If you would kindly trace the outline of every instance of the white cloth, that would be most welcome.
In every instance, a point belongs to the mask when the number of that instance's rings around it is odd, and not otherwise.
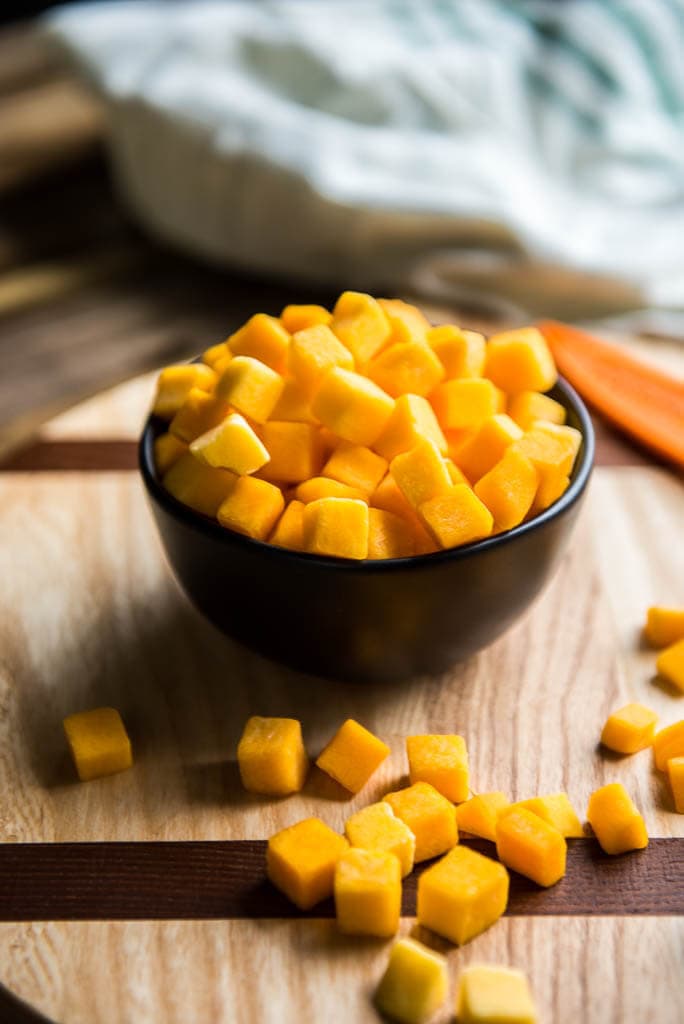
[[[214,261],[372,290],[412,290],[434,299],[479,298],[514,315],[555,314],[576,319],[646,308],[684,312],[684,0],[412,0],[237,0],[230,2],[159,3],[146,1],[72,5],[49,14],[46,27],[108,102],[111,157],[123,195],[149,231]]]

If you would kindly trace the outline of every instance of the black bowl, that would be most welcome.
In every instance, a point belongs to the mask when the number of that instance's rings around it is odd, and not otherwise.
[[[491,643],[523,613],[550,578],[566,546],[581,505],[593,464],[594,436],[588,412],[575,391],[562,379],[549,394],[567,408],[568,423],[582,431],[583,441],[568,489],[554,505],[528,522],[502,534],[458,548],[411,558],[359,562],[294,552],[254,540],[228,530],[177,501],[162,487],[153,463],[153,440],[168,427],[161,419],[150,417],[142,434],[139,453],[141,471],[168,560],[182,587],[201,612],[220,630],[259,653],[296,669],[328,677],[369,681],[392,680],[439,673]]]

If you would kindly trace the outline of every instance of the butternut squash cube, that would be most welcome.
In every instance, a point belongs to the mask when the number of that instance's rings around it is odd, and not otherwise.
[[[301,386],[295,378],[289,377],[285,378],[283,390],[271,414],[271,419],[275,421],[310,423],[316,423],[310,408],[310,396]]]
[[[448,992],[448,979],[447,962],[444,956],[434,952],[413,939],[405,938],[395,942],[390,951],[388,964],[376,991],[375,1004],[381,1012],[401,1024],[425,1024],[443,1004]]]
[[[417,904],[417,918],[419,923],[458,945],[464,944],[491,926],[505,911],[508,899],[509,883],[508,873],[503,865],[467,847],[457,846],[438,862],[426,870],[418,879]]]
[[[108,707],[103,707],[73,714],[64,719],[63,726],[72,757],[80,780],[86,781],[120,772],[130,767],[133,762],[131,744],[118,710]]]
[[[567,795],[562,792],[559,793],[536,797],[511,804],[510,807],[524,808],[532,812],[557,830],[566,838],[581,838],[584,834],[581,822],[574,809]]]
[[[191,453],[202,462],[212,467],[228,469],[239,475],[247,475],[255,472],[269,462],[269,452],[243,416],[238,413],[231,413],[218,425],[193,440],[190,446]]]
[[[415,858],[416,863],[438,856],[453,848],[458,842],[458,835],[455,807],[431,785],[425,782],[417,782],[409,787],[386,795],[383,800],[388,803],[396,817],[403,821],[413,833],[416,839]]]
[[[677,813],[684,814],[684,756],[670,758],[667,763],[667,770],[675,807]]]
[[[228,403],[214,395],[197,388],[193,388],[171,421],[169,427],[169,432],[187,444],[222,422],[230,412],[230,407]]]
[[[379,298],[378,304],[386,316],[391,328],[390,344],[418,341],[424,342],[431,325],[425,316],[418,307],[398,299],[385,299]]]
[[[456,484],[428,501],[422,503],[418,510],[421,518],[442,548],[448,548],[480,540],[492,534],[493,518],[489,510],[468,484]]]
[[[400,862],[395,855],[386,851],[352,848],[343,853],[337,862],[334,879],[334,893],[338,928],[342,933],[370,935],[387,938],[395,934],[399,925],[402,895]]]
[[[386,392],[395,398],[409,393],[420,396],[428,396],[445,376],[444,368],[436,355],[424,341],[417,340],[393,344],[386,348],[377,356],[367,364],[366,374]]]
[[[355,445],[348,442],[343,442],[338,445],[330,456],[322,470],[324,475],[368,494],[375,490],[387,472],[388,464],[386,460],[365,446]]]
[[[179,501],[200,513],[212,517],[216,515],[218,509],[234,488],[237,478],[234,474],[226,470],[212,468],[203,464],[188,452],[177,460],[165,474],[162,482],[167,491]]]
[[[548,472],[542,476],[529,514],[533,516],[545,510],[555,503],[565,492],[569,485],[570,481],[568,476],[559,471]]]
[[[539,330],[533,326],[499,333],[491,337],[487,345],[485,371],[486,376],[505,392],[514,393],[525,391],[548,391],[557,381],[557,372],[553,358],[545,339]]]
[[[440,794],[453,803],[459,803],[467,800],[469,793],[469,779],[468,756],[465,740],[459,735],[441,734],[443,735],[416,735],[407,737],[406,745],[409,767],[410,783],[425,782],[433,786]]]
[[[266,365],[280,375],[285,371],[290,343],[290,335],[278,318],[262,313],[257,313],[242,327],[228,339],[227,344],[232,356],[247,356],[255,359]]]
[[[162,477],[172,465],[184,454],[188,453],[188,445],[173,435],[167,432],[158,436],[155,440],[154,445],[154,460],[157,473]]]
[[[410,450],[395,457],[390,464],[390,473],[411,506],[416,509],[434,497],[447,491],[452,487],[451,480],[446,464],[434,442],[427,440],[423,440]]]
[[[545,887],[553,885],[565,875],[567,845],[565,839],[558,830],[527,808],[513,806],[502,811],[497,820],[496,831],[496,844],[498,857],[505,865]]]
[[[303,536],[304,550],[312,554],[360,560],[366,559],[368,555],[369,511],[365,501],[351,498],[326,497],[305,504],[303,516]]]
[[[303,515],[305,506],[301,501],[292,500],[287,505],[274,530],[269,539],[270,544],[296,551],[303,551]]]
[[[290,304],[283,309],[280,319],[285,329],[292,335],[309,327],[319,324],[329,325],[332,320],[332,314],[322,306],[314,304]]]
[[[548,480],[553,480],[570,474],[581,443],[581,433],[575,428],[538,421],[531,429],[512,445],[513,450],[526,456],[533,464],[537,472],[540,484]]]
[[[646,626],[644,631],[647,641],[655,648],[667,647],[684,638],[684,608],[653,606],[648,609]]]
[[[496,791],[476,795],[459,805],[456,809],[458,829],[479,837],[496,842],[496,824],[500,811],[509,806],[509,802],[505,794]]]
[[[470,486],[468,479],[459,467],[454,463],[452,459],[447,457],[445,458],[445,462],[452,484],[463,484]]]
[[[506,414],[498,414],[484,421],[471,437],[460,446],[457,453],[457,465],[466,475],[473,484],[487,473],[503,456],[508,446],[523,436],[521,428]]]
[[[416,842],[415,837],[406,824],[394,815],[389,804],[383,801],[369,805],[354,814],[345,822],[345,833],[352,847],[357,847],[369,850],[381,850],[395,855],[400,863],[402,876],[407,876],[413,870]]]
[[[228,496],[222,503],[216,513],[218,521],[222,526],[257,540],[266,541],[283,511],[285,503],[281,490],[271,483],[249,476],[239,476]]]
[[[232,356],[226,342],[220,342],[206,349],[202,355],[202,362],[209,366],[213,369],[218,362],[227,358],[230,359]]]
[[[394,407],[394,400],[368,378],[336,366],[325,375],[312,401],[312,412],[322,423],[341,438],[355,444],[372,447],[386,427]]]
[[[484,370],[486,351],[486,343],[483,335],[475,331],[463,330],[456,326],[447,324],[431,328],[428,332],[427,338],[428,342],[444,367],[447,380],[482,376]]]
[[[238,765],[243,785],[250,792],[267,795],[282,796],[299,791],[303,787],[309,767],[309,762],[303,742],[300,721],[293,719],[252,716],[247,722],[237,748]]]
[[[332,329],[341,342],[348,348],[358,366],[364,365],[387,343],[391,334],[391,328],[386,316],[378,302],[368,294],[350,291],[345,291],[338,299],[333,311]]]
[[[652,745],[658,716],[652,711],[641,704],[632,702],[628,704],[611,714],[606,721],[601,734],[601,743],[609,749],[622,754],[632,754]]]
[[[413,556],[416,552],[416,540],[412,527],[408,521],[388,511],[370,507],[369,513],[368,558],[373,559],[402,558]]]
[[[447,442],[430,403],[424,398],[417,395],[408,394],[399,396],[396,400],[392,414],[385,429],[374,445],[376,451],[389,461],[399,454],[413,448],[422,440],[432,441],[443,456],[447,451]]]
[[[562,426],[566,420],[566,411],[563,405],[546,395],[535,391],[524,391],[512,396],[509,404],[508,415],[525,431],[530,430],[538,419]]]
[[[492,382],[484,378],[460,378],[446,381],[438,386],[430,396],[430,400],[442,429],[461,429],[477,427],[485,420],[501,411],[502,395]]]
[[[375,771],[390,753],[390,748],[376,736],[353,719],[348,719],[342,725],[321,753],[316,762],[317,766],[350,792],[357,793],[364,786]]]
[[[511,529],[522,522],[532,505],[538,485],[538,477],[535,467],[526,456],[515,450],[515,445],[511,445],[505,452],[500,461],[475,484],[474,492],[489,510],[493,517],[495,532]]]
[[[217,375],[210,367],[202,363],[193,363],[188,365],[171,366],[162,370],[158,377],[156,394],[152,409],[153,414],[167,420],[171,420],[183,404],[192,388],[198,388],[203,391],[212,392],[217,382]]]
[[[664,678],[684,692],[684,638],[661,651],[656,661],[656,668],[658,673]]]
[[[261,438],[269,454],[270,458],[260,474],[262,478],[272,482],[291,483],[299,483],[317,475],[320,471],[323,461],[323,450],[317,427],[312,424],[270,420],[261,426],[260,431]]]
[[[459,1024],[537,1024],[538,1018],[526,976],[517,969],[500,966],[472,965],[463,969],[459,977],[456,1001],[456,1012]]]
[[[364,492],[326,477],[314,477],[299,484],[295,491],[295,497],[306,505],[323,498],[340,498],[367,501],[367,496]]]
[[[413,533],[415,545],[415,555],[429,553],[438,550],[438,546],[419,518],[416,512],[403,495],[392,476],[388,474],[373,493],[370,498],[371,506],[391,512],[409,523]]]
[[[684,756],[684,718],[659,731],[654,737],[653,746],[656,766],[661,772],[666,770],[668,760],[674,757]]]
[[[587,818],[604,852],[611,855],[620,854],[632,850],[645,848],[649,843],[644,820],[621,783],[614,783],[602,787],[593,792],[590,798],[587,813]]]
[[[307,910],[333,894],[335,869],[338,859],[348,848],[347,840],[315,817],[310,817],[282,830],[269,838],[267,850],[267,875],[272,883],[302,910]]]
[[[217,386],[217,394],[244,415],[258,423],[265,423],[271,415],[284,389],[284,378],[264,363],[249,356],[236,356],[230,362],[219,379]]]
[[[319,324],[303,329],[293,336],[289,354],[289,371],[297,380],[305,392],[312,394],[323,377],[329,370],[337,366],[354,371],[354,360],[350,352],[335,335],[328,325]]]

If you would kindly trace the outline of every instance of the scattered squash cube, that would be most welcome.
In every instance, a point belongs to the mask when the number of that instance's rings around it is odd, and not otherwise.
[[[387,472],[388,465],[387,461],[367,447],[343,442],[338,445],[330,456],[322,470],[323,475],[339,481],[368,494],[375,490]]]
[[[275,421],[282,421],[308,423],[315,422],[310,406],[310,395],[304,390],[296,379],[292,377],[285,378],[283,390],[271,414],[271,419]]]
[[[281,490],[271,483],[249,476],[242,476],[237,478],[234,486],[217,511],[217,519],[222,526],[257,540],[266,541],[283,511],[285,503]]]
[[[431,325],[419,308],[415,306],[398,299],[381,299],[377,300],[390,325],[391,333],[389,344],[419,341],[425,341]]]
[[[558,830],[528,809],[513,805],[502,811],[497,820],[496,831],[496,844],[498,857],[505,865],[546,888],[559,881],[565,874],[567,846],[565,839]]]
[[[566,411],[563,405],[546,395],[533,391],[524,391],[512,396],[509,404],[508,415],[525,431],[531,430],[537,420],[541,420],[563,426],[566,420]]]
[[[333,311],[332,329],[338,338],[351,352],[357,365],[361,366],[368,362],[389,340],[391,333],[390,324],[381,307],[373,297],[364,293],[345,291],[338,299]]]
[[[202,362],[214,369],[218,362],[227,358],[230,359],[232,356],[226,342],[220,342],[206,349],[202,355]]]
[[[468,756],[465,740],[460,735],[450,734],[432,735],[416,735],[407,737],[406,745],[409,767],[410,783],[425,782],[433,786],[440,794],[453,803],[459,803],[468,799],[469,791],[469,779]]]
[[[287,505],[274,530],[269,539],[270,544],[296,551],[302,551],[304,544],[303,535],[303,523],[304,503],[297,500],[291,500]]]
[[[405,938],[395,942],[391,949],[387,967],[376,991],[375,1004],[381,1012],[401,1024],[425,1024],[443,1004],[448,992],[448,979],[447,962],[444,956],[434,952],[413,939]]]
[[[334,879],[334,890],[337,924],[340,931],[346,934],[362,934],[387,938],[395,934],[399,925],[402,895],[400,862],[394,854],[385,851],[353,848],[343,853],[337,862]]]
[[[484,370],[486,354],[486,344],[484,336],[478,332],[463,330],[456,326],[447,324],[431,328],[427,336],[428,342],[444,367],[447,380],[462,378],[481,377]]]
[[[507,393],[517,393],[525,391],[547,391],[556,383],[557,373],[553,357],[545,339],[535,326],[503,332],[491,337],[486,348],[485,375]]]
[[[678,757],[670,758],[667,763],[667,768],[668,776],[672,791],[676,813],[684,814],[684,755]]]
[[[240,413],[231,413],[218,425],[193,440],[190,446],[191,453],[202,462],[211,467],[228,469],[239,475],[248,475],[260,469],[269,462],[269,452],[255,432]]]
[[[223,421],[230,411],[228,403],[214,395],[197,388],[192,388],[182,405],[171,421],[169,427],[169,432],[188,444],[195,439]]]
[[[289,354],[289,371],[307,394],[312,394],[323,377],[329,370],[337,366],[349,370],[354,370],[354,359],[348,348],[338,339],[328,325],[319,324],[303,329],[293,336]]]
[[[609,749],[622,754],[632,754],[652,745],[658,716],[652,711],[639,703],[632,702],[612,713],[606,721],[601,734],[601,743]]]
[[[217,386],[217,396],[222,398],[244,415],[258,423],[265,423],[271,415],[283,391],[285,382],[283,377],[264,363],[249,356],[236,356],[230,362],[219,379]]]
[[[433,409],[429,402],[421,396],[409,394],[399,396],[396,400],[392,414],[383,432],[374,445],[376,451],[389,461],[399,454],[413,448],[422,440],[432,441],[443,456],[447,451],[447,441],[440,427]]]
[[[484,421],[476,431],[459,448],[457,454],[457,465],[466,475],[473,484],[487,473],[503,456],[508,446],[523,436],[521,428],[506,414],[498,414]]]
[[[423,397],[431,393],[445,376],[444,368],[434,351],[423,341],[408,341],[391,345],[386,348],[368,364],[366,369],[368,377],[394,398],[411,393]]]
[[[661,651],[656,660],[656,668],[658,673],[664,678],[684,692],[684,639],[682,639]]]
[[[461,378],[446,381],[438,386],[430,396],[430,400],[442,429],[464,429],[478,426],[485,420],[501,411],[502,395],[492,381],[482,378]]]
[[[233,356],[245,356],[253,358],[266,365],[279,374],[285,371],[290,343],[290,335],[278,318],[262,313],[257,313],[242,327],[228,339],[227,344]]]
[[[614,783],[599,788],[591,794],[587,812],[587,818],[604,852],[613,855],[644,848],[649,844],[644,820],[621,783]]]
[[[417,918],[419,923],[458,945],[464,944],[491,926],[505,911],[508,899],[509,883],[508,873],[503,865],[465,846],[457,846],[439,861],[421,874],[418,880],[417,903]]]
[[[436,445],[431,440],[423,440],[410,450],[395,457],[390,464],[390,473],[408,502],[415,509],[436,496],[449,490],[452,485],[447,466]]]
[[[366,559],[368,554],[369,510],[365,501],[352,498],[334,497],[326,497],[307,503],[303,515],[303,536],[304,550],[312,554],[361,560]],[[300,488],[296,493],[300,497]]]
[[[455,807],[431,785],[425,782],[418,782],[408,787],[388,794],[383,798],[390,806],[394,814],[407,825],[416,838],[415,863],[438,856],[453,848],[458,842],[458,835]]]
[[[286,330],[292,335],[300,331],[318,324],[330,324],[332,320],[332,314],[322,306],[314,304],[290,304],[283,309],[280,319]]]
[[[367,496],[364,492],[326,477],[313,477],[298,485],[295,491],[295,497],[306,505],[323,498],[340,498],[367,501]]]
[[[317,428],[313,424],[270,420],[261,426],[260,431],[261,438],[269,454],[270,458],[260,474],[263,479],[273,482],[288,483],[299,483],[317,475],[320,471],[323,461],[323,449]]]
[[[456,484],[419,506],[419,515],[439,544],[444,549],[480,540],[491,534],[494,520],[490,511],[474,492],[468,484]]]
[[[157,473],[162,477],[181,456],[188,453],[188,445],[170,433],[167,432],[158,436],[155,440],[154,445],[154,460]]]
[[[211,368],[203,363],[193,363],[191,364],[167,367],[160,372],[157,383],[157,390],[152,409],[152,414],[168,420],[173,418],[184,402],[193,387],[210,393],[214,388],[218,377]]]
[[[659,731],[653,739],[653,746],[656,766],[661,772],[666,770],[668,760],[674,757],[684,756],[684,718]]]
[[[408,521],[388,511],[371,507],[369,510],[368,559],[381,559],[410,557],[416,553],[416,539],[412,527]]]
[[[463,969],[459,977],[456,1001],[456,1013],[459,1024],[537,1024],[538,1018],[527,979],[522,971],[509,967],[481,965],[472,965]]]
[[[582,824],[566,793],[559,793],[536,797],[511,804],[510,807],[522,807],[537,815],[543,820],[556,829],[566,838],[581,838],[584,834]]]
[[[647,640],[655,648],[667,647],[684,638],[684,608],[653,606],[648,608],[647,619],[644,632]]]
[[[248,791],[259,794],[281,796],[300,791],[303,787],[309,766],[309,762],[303,742],[300,722],[294,719],[252,716],[247,722],[237,748],[238,766],[243,785]]]
[[[118,710],[108,707],[103,707],[73,714],[64,719],[63,728],[80,781],[86,781],[120,772],[130,767],[133,762],[131,744]]]
[[[536,470],[532,462],[512,445],[505,452],[500,461],[475,484],[474,492],[489,510],[494,520],[494,530],[498,532],[510,529],[522,522],[532,505],[538,485],[538,478]]]
[[[269,838],[267,850],[267,875],[272,883],[302,910],[307,910],[333,894],[335,869],[338,859],[348,848],[347,840],[314,816],[282,830]]]
[[[200,513],[212,517],[216,515],[218,509],[233,489],[237,479],[234,474],[226,470],[212,468],[203,464],[188,452],[177,460],[165,474],[162,482],[167,491],[179,501]]]
[[[496,842],[496,824],[500,811],[509,806],[509,802],[505,794],[496,791],[476,795],[459,805],[456,809],[458,830],[467,832],[472,835]]]
[[[336,366],[325,375],[312,401],[312,412],[322,423],[341,438],[355,444],[372,447],[386,427],[394,407],[394,400],[368,378]]]
[[[347,719],[321,753],[316,762],[317,766],[350,792],[357,793],[364,786],[375,771],[390,753],[390,748],[376,736],[353,719]]]
[[[369,850],[381,850],[394,854],[399,860],[401,867],[401,873],[404,877],[411,873],[414,863],[416,839],[414,835],[405,823],[395,816],[389,804],[381,801],[363,808],[351,816],[345,824],[345,833],[352,847],[357,847]]]

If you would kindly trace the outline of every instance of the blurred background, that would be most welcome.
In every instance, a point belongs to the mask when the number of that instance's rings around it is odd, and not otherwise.
[[[679,0],[235,0],[191,3],[121,1],[75,5],[8,2],[0,9],[0,454],[26,439],[46,417],[107,386],[195,352],[228,334],[256,309],[276,313],[288,302],[330,302],[346,286],[421,302],[435,320],[450,320],[487,330],[550,316],[591,325],[604,333],[651,338],[656,358],[684,336],[684,3]]]

